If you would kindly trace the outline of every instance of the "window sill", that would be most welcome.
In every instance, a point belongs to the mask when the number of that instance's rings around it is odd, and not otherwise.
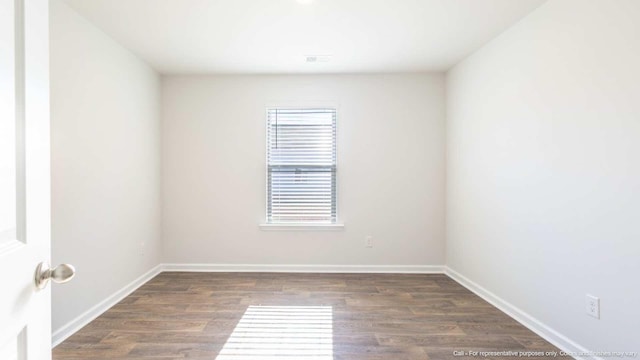
[[[344,224],[340,223],[324,224],[302,223],[283,224],[279,223],[263,223],[259,225],[261,230],[270,231],[339,231],[344,229]]]

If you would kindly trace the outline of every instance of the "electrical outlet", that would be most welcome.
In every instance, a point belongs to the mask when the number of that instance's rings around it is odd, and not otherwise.
[[[599,319],[600,317],[600,302],[599,298],[588,294],[586,296],[586,310],[587,314],[595,318]]]
[[[374,247],[373,246],[373,237],[370,235],[366,236],[365,237],[365,247],[370,248]]]

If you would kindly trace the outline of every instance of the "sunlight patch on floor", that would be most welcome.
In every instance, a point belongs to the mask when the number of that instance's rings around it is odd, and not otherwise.
[[[251,360],[296,359],[333,360],[332,306],[249,306],[215,360],[235,360],[242,359]]]

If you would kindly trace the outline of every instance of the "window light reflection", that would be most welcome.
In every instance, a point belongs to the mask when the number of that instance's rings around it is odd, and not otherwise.
[[[249,306],[215,360],[236,360],[240,359],[253,360],[298,359],[333,360],[332,306]]]

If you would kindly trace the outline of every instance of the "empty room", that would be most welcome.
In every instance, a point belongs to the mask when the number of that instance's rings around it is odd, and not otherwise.
[[[0,270],[6,282],[0,289],[0,360],[194,359],[227,360],[397,360],[558,358],[575,359],[640,359],[640,0],[0,0]]]

